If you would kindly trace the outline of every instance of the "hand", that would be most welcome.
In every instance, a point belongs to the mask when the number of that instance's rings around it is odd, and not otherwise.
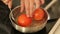
[[[12,0],[9,0],[8,5],[9,9],[13,8],[12,7]]]
[[[44,4],[44,0],[21,0],[21,13],[24,9],[25,8],[26,13],[28,17],[32,17],[32,14],[34,10],[40,7],[40,5]]]
[[[7,6],[8,4],[9,9],[13,8],[12,7],[12,0],[2,0]]]

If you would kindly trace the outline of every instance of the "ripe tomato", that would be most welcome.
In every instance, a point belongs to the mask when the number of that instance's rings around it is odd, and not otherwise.
[[[21,14],[18,18],[18,24],[21,26],[25,27],[30,26],[30,25],[32,21],[32,19],[31,18],[26,16],[26,14]]]
[[[33,18],[36,20],[42,20],[44,16],[44,10],[40,8],[36,9],[33,13]]]

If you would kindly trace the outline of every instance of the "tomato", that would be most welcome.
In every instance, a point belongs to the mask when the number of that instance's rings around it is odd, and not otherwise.
[[[18,24],[21,26],[25,27],[30,26],[31,22],[32,24],[32,19],[31,18],[26,16],[26,14],[21,14],[18,18]]]
[[[33,13],[33,18],[36,20],[42,20],[44,16],[44,10],[40,8],[36,9]]]

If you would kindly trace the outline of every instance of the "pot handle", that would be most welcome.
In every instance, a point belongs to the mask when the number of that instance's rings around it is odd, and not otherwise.
[[[56,4],[57,0],[53,0],[43,9],[48,10],[55,2]],[[50,16],[48,12],[48,20],[50,20]]]
[[[53,0],[43,9],[48,10],[56,1],[57,3],[57,0]]]

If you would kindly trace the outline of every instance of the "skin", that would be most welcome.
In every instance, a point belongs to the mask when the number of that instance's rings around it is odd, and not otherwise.
[[[20,4],[21,3],[20,7],[21,5],[21,11],[19,12],[23,12],[24,8],[25,8],[26,13],[28,17],[32,17],[32,14],[34,10],[40,7],[40,5],[44,4],[44,0],[21,0]],[[12,4],[12,0],[2,0],[7,6],[8,4],[8,6],[11,10]]]
[[[22,13],[25,7],[25,10],[28,17],[32,17],[32,14],[34,10],[40,7],[40,5],[44,4],[44,0],[21,0],[21,11]],[[35,6],[35,7],[34,8],[34,6]]]
[[[7,6],[8,4],[9,9],[13,8],[12,7],[12,0],[2,0]]]

